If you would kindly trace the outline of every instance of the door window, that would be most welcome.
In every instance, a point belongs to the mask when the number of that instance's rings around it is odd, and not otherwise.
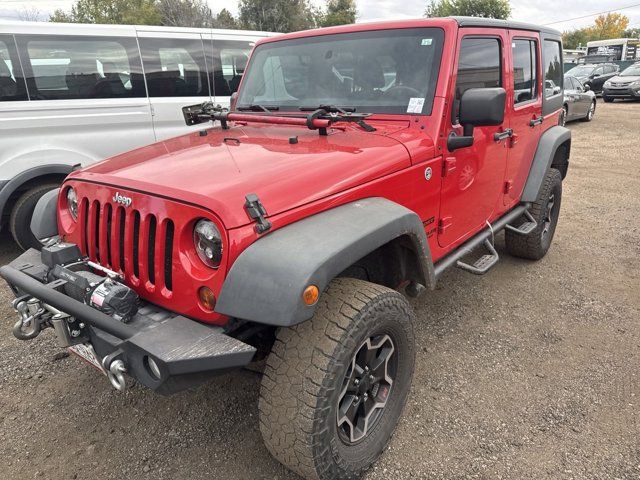
[[[84,99],[146,97],[137,48],[135,40],[127,38],[43,36],[22,37],[21,39],[28,55],[28,65],[30,72],[28,79],[29,97],[34,100]]]
[[[537,42],[532,40],[517,39],[512,42],[514,73],[514,104],[518,104],[536,99],[538,95],[537,88]]]
[[[502,86],[502,75],[501,52],[499,39],[487,37],[464,37],[461,43],[452,118],[454,124],[458,124],[459,108],[460,100],[465,91],[472,88],[489,88]]]
[[[544,40],[544,56],[545,78],[545,97],[548,98],[561,93],[562,91],[563,70],[561,60],[562,56],[559,42],[551,40]]]
[[[212,81],[214,95],[221,96],[228,96],[237,91],[241,78],[244,73],[253,44],[253,42],[245,41],[225,41],[213,40]]]
[[[147,85],[150,97],[209,96],[209,88],[202,44],[202,40],[155,38],[141,38],[140,42]]]
[[[17,58],[13,38],[9,36],[7,37],[0,37],[0,101],[11,101],[28,100],[23,76]]]

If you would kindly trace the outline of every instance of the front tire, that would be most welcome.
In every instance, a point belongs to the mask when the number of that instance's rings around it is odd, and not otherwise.
[[[30,189],[23,193],[18,199],[12,209],[9,221],[10,230],[14,239],[20,248],[24,250],[31,248],[41,249],[43,245],[33,234],[31,230],[31,219],[36,205],[39,199],[46,193],[60,185],[57,184],[43,184]]]
[[[550,247],[558,221],[561,203],[562,191],[562,177],[560,171],[554,168],[550,168],[547,174],[537,200],[531,206],[529,212],[537,222],[537,226],[530,234],[524,235],[505,229],[505,239],[507,251],[514,256],[534,260],[539,260],[545,256]]]
[[[603,95],[603,101],[606,103],[612,103],[614,102],[614,98],[606,96]]]
[[[581,120],[584,122],[589,122],[593,120],[595,114],[596,106],[596,100],[594,99],[591,104],[588,111],[586,116]]]
[[[320,298],[314,317],[310,320],[289,328],[278,330],[276,341],[266,363],[259,400],[260,427],[265,444],[274,457],[290,469],[308,479],[357,479],[380,455],[392,436],[406,401],[414,369],[415,343],[413,329],[414,314],[406,299],[396,291],[357,279],[339,278],[333,280]]]

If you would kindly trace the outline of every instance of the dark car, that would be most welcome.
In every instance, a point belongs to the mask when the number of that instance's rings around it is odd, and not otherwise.
[[[605,64],[592,64],[580,65],[573,68],[566,72],[567,75],[570,75],[576,78],[585,86],[589,86],[594,93],[601,93],[602,91],[604,82],[612,78],[618,74],[619,70],[619,65],[607,63]]]
[[[596,105],[596,95],[589,87],[584,85],[576,78],[570,75],[565,75],[564,80],[564,100],[563,111],[560,118],[560,125],[564,125],[567,122],[579,119],[583,121],[591,121],[595,113]]]
[[[618,75],[605,82],[603,86],[603,100],[606,102],[613,102],[615,98],[624,99],[640,99],[640,62],[637,62],[626,69]]]

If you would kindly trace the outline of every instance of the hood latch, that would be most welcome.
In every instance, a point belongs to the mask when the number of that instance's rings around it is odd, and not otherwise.
[[[250,218],[256,221],[256,224],[254,228],[257,233],[260,234],[267,232],[272,226],[271,222],[264,217],[268,214],[267,213],[258,196],[252,193],[245,196],[246,201],[244,207]]]

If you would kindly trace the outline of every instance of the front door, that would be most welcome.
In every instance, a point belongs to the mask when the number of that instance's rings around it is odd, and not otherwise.
[[[182,111],[182,107],[211,101],[207,71],[202,39],[199,34],[191,34],[181,33],[179,37],[174,34],[161,36],[160,32],[138,32],[140,47],[142,54],[144,70],[152,113],[155,138],[159,141],[201,129],[202,125],[186,126]]]
[[[541,133],[546,127],[543,123],[555,121],[555,119],[543,119],[542,113],[540,40],[537,33],[524,31],[510,31],[510,52],[513,77],[511,83],[513,87],[513,95],[507,95],[507,115],[510,120],[509,126],[514,132],[508,152],[504,189],[503,204],[509,208],[518,202],[529,172],[531,163],[536,151]]]
[[[492,216],[497,207],[501,202],[508,145],[509,140],[496,141],[493,136],[507,127],[506,122],[503,126],[479,127],[474,128],[474,143],[471,147],[463,148],[445,154],[444,161],[441,200],[441,211],[438,229],[438,242],[441,247],[459,243],[481,229]],[[454,132],[458,135],[462,135],[462,126],[458,123],[459,103],[463,93],[470,88],[488,88],[506,86],[507,80],[504,67],[508,62],[504,47],[508,45],[507,30],[497,29],[489,35],[486,29],[465,29],[460,30],[458,41],[459,52],[454,75],[455,89],[450,95],[454,97],[451,115],[451,127],[447,129],[447,134]]]

